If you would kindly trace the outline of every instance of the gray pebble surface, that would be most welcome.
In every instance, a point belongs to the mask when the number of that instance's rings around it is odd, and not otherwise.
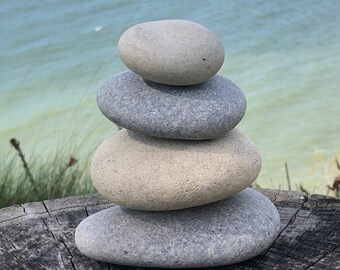
[[[174,139],[193,140],[203,140],[220,138],[236,126],[242,119],[246,110],[247,105],[245,96],[239,88],[229,80],[219,75],[216,75],[206,82],[196,85],[183,87],[163,85],[144,80],[138,75],[129,70],[118,74],[108,79],[100,89],[97,94],[97,103],[99,108],[104,115],[113,122],[127,129],[147,135],[157,137]]]
[[[130,210],[116,206],[92,215],[80,223],[75,234],[76,245],[83,254],[97,260],[117,264],[144,267],[190,268],[195,267],[208,267],[232,264],[251,258],[265,251],[274,241],[278,235],[280,228],[280,219],[277,210],[268,198],[252,189],[248,188],[232,197],[210,204],[188,209],[164,212],[154,212]]]

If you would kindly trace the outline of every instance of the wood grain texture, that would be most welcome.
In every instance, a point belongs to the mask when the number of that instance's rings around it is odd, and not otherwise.
[[[97,262],[82,255],[75,246],[74,239],[74,231],[78,224],[89,215],[112,206],[110,202],[98,194],[65,198],[55,200],[22,204],[0,209],[0,270],[19,269],[69,269],[73,270],[90,269],[122,270],[133,269],[146,269],[124,266],[120,266]],[[271,247],[264,253],[256,257],[238,264],[214,268],[215,270],[230,269],[242,270],[269,269],[340,269],[340,199],[316,195],[308,197],[303,193],[287,191],[277,191],[262,189],[257,190],[267,196],[277,206],[281,219],[281,233]]]

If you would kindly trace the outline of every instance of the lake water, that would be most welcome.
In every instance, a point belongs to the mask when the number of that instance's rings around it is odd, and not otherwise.
[[[127,69],[118,57],[116,45],[121,34],[129,27],[138,23],[153,20],[175,18],[188,19],[199,23],[214,31],[222,40],[226,53],[226,59],[220,73],[234,81],[246,94],[248,102],[247,114],[239,126],[257,143],[263,156],[263,169],[258,182],[261,186],[286,187],[284,162],[288,162],[292,185],[302,184],[323,193],[326,184],[332,181],[337,172],[333,159],[337,153],[340,159],[340,1],[322,1],[314,0],[260,1],[115,1],[108,0],[86,1],[70,1],[66,0],[50,1],[6,1],[1,1],[0,18],[1,22],[0,61],[0,153],[10,152],[9,138],[18,137],[26,153],[34,151],[37,156],[49,155],[58,148],[81,157],[88,153],[105,138],[116,131],[116,127],[102,115],[96,105],[95,98],[96,91],[106,78],[113,74]]]

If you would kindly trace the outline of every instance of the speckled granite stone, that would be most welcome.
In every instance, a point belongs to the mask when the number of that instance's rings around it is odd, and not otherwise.
[[[244,95],[240,89],[229,80],[221,76],[216,75],[205,83],[192,86],[180,87],[157,84],[150,81],[146,82],[138,75],[130,71],[126,71],[118,74],[106,81],[97,94],[97,102],[100,109],[105,116],[115,123],[125,128],[151,136],[175,139],[194,140],[198,140],[215,139],[221,137],[236,126],[242,118],[246,110],[246,100]]]
[[[146,267],[166,267],[171,268],[208,267],[232,264],[254,257],[267,249],[274,241],[278,235],[280,227],[280,219],[276,208],[265,196],[249,188],[232,197],[224,200],[198,207],[168,212],[151,212],[130,210],[116,206],[92,215],[81,222],[75,233],[75,241],[78,248],[85,255],[97,260],[116,264]]]
[[[200,141],[192,141],[161,139],[142,135],[125,130],[121,130],[104,142],[97,150],[93,158],[91,166],[91,178],[97,191],[117,204],[134,209],[156,211],[174,210],[201,205],[223,199],[239,192],[253,183],[260,172],[261,166],[261,156],[255,144],[244,134],[236,128],[222,138],[216,140]]]
[[[122,60],[128,68],[140,75],[144,78],[159,83],[171,85],[190,85],[204,82],[216,74],[221,67],[224,61],[224,51],[222,43],[214,33],[201,25],[190,21],[182,20],[162,20],[138,24],[125,31],[121,37],[118,44],[119,53]]]

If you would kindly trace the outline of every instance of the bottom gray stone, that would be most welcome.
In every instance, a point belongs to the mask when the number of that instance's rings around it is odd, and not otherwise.
[[[145,267],[183,268],[208,267],[232,264],[251,258],[265,251],[275,240],[279,233],[280,227],[280,219],[276,208],[265,196],[247,187],[247,189],[229,198],[213,203],[197,207],[174,211],[158,212],[137,211],[115,206],[92,215],[81,222],[75,231],[75,241],[78,248],[85,255],[97,260],[116,264]]]

